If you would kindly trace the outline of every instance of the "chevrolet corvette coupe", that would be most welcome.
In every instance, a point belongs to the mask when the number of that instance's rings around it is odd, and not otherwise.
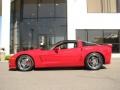
[[[90,70],[96,70],[100,69],[103,65],[104,64],[110,64],[111,60],[111,57],[112,45],[108,44],[97,44],[84,41],[80,40],[64,40],[55,44],[51,49],[47,50],[42,49],[38,49],[23,51],[17,53],[10,57],[9,64],[9,69],[11,70],[15,69],[16,70],[25,71],[29,71],[33,69],[39,68],[62,67],[85,67]]]

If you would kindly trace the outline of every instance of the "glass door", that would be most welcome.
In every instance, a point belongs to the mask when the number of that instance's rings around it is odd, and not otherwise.
[[[18,46],[20,47],[16,49],[22,50],[26,50],[31,49],[38,48],[42,45],[46,48],[48,49],[49,48],[55,43],[61,40],[62,40],[66,39],[67,35],[67,0],[15,0],[14,3],[16,5],[10,5],[13,6],[15,10],[12,11],[14,12],[10,12],[14,15],[10,17],[16,18],[15,19],[18,23],[17,28],[17,32],[18,34],[16,36],[18,40],[19,40],[19,43],[17,43],[17,48]],[[14,47],[14,45],[12,43],[12,39],[11,42],[11,48],[12,46],[11,51],[15,52],[14,51],[13,49]],[[14,38],[12,37],[16,37],[13,35],[11,35],[14,43]],[[11,27],[11,33],[13,33],[13,29]],[[21,8],[22,9],[18,10],[18,5],[20,9]],[[13,21],[13,26],[15,26],[15,24]],[[16,1],[21,1],[20,3]],[[17,7],[14,7],[15,6]],[[15,11],[16,10],[18,11]]]
[[[54,35],[50,35],[40,34],[38,37],[38,47],[40,47],[44,49],[48,49],[52,47],[51,46],[55,43],[55,39]]]

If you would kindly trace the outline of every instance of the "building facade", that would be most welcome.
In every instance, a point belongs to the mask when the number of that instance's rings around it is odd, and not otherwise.
[[[11,40],[9,41],[13,41],[11,43],[11,52],[16,52],[20,50],[25,50],[33,48],[39,48],[42,44],[44,47],[45,48],[50,48],[51,46],[52,45],[61,40],[67,39],[67,4],[66,0],[18,0],[11,2]]]
[[[91,42],[103,44],[111,43],[113,46],[113,53],[120,53],[120,27],[119,23],[120,19],[120,0],[3,0],[2,4],[3,8],[2,15],[2,21],[1,42],[1,46],[6,48],[7,52],[10,53],[15,53],[19,51],[24,50],[36,48],[39,48],[40,46],[44,46],[44,48],[49,48],[55,43],[61,40],[66,40],[64,39],[73,40],[80,39]],[[6,1],[8,5],[6,6]]]

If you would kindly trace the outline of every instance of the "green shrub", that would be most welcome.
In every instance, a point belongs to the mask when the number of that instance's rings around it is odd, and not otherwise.
[[[9,60],[10,59],[10,55],[5,55],[5,60]]]

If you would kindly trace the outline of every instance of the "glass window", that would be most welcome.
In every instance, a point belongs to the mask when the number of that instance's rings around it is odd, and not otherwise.
[[[71,42],[69,43],[68,41],[67,43],[63,43],[63,44],[57,46],[56,48],[65,49],[70,49],[78,47],[77,46],[75,42]]]
[[[119,52],[119,42],[120,44],[119,40],[118,31],[116,30],[105,30],[104,33],[104,43],[111,43],[113,48],[112,49],[113,52]]]
[[[55,0],[55,9],[56,17],[66,17],[66,11],[67,13],[66,8],[67,7],[65,2],[67,1],[65,0]]]
[[[119,44],[118,42],[119,48],[119,53],[120,51],[120,29],[118,32]]]
[[[32,48],[30,47],[35,48],[40,47],[41,44],[45,45],[44,48],[48,48],[52,46],[55,43],[61,40],[67,39],[66,38],[66,18],[65,20],[63,19],[50,19],[52,18],[48,19],[47,18],[45,19],[38,19],[40,20],[32,19],[26,19],[22,21],[24,22],[20,24],[21,36],[20,40],[22,41],[19,41],[23,43],[21,43],[22,47],[27,48],[25,47],[30,48]]]
[[[19,20],[20,18],[20,0],[16,0],[15,5],[15,14],[17,19]]]
[[[15,9],[15,2],[13,2],[15,1],[11,2],[11,14],[10,12],[11,16],[10,21],[12,25],[15,17],[15,11],[14,13]]]
[[[41,17],[54,17],[54,0],[39,0],[38,9],[38,16]]]
[[[2,0],[0,0],[0,16],[2,16]]]
[[[14,26],[17,25],[17,31],[20,31],[18,32],[16,37],[20,40],[17,40],[17,48],[19,48],[21,50],[25,50],[29,49],[38,48],[42,46],[43,47],[47,49],[57,42],[61,40],[62,40],[66,39],[67,31],[67,26],[66,11],[67,7],[65,6],[67,5],[66,0],[15,0],[13,4],[11,2],[11,19],[13,19],[13,22],[11,22],[11,52],[12,52],[14,47],[13,43],[15,43],[15,41],[13,37],[15,37],[14,30]],[[20,17],[20,22],[19,20]],[[16,23],[18,24],[15,24]]]
[[[117,2],[120,2],[120,0],[87,0],[87,9],[89,13],[114,13],[119,12],[119,8],[120,4]]]
[[[48,35],[45,37],[50,39],[45,41],[50,41],[49,45],[51,42],[52,44],[51,45],[59,41],[66,39],[66,33],[67,35],[66,28],[67,24],[66,23],[66,19],[62,18],[61,19],[59,18],[48,18],[50,19],[46,18],[47,19],[39,19],[38,30],[39,34],[46,35]]]
[[[88,40],[89,42],[98,43],[103,43],[103,34],[102,30],[98,30],[100,29],[96,30],[88,30]]]
[[[13,53],[13,47],[14,49],[13,45],[14,47],[13,42],[13,31],[14,27],[15,15],[15,2],[13,0],[11,3],[11,11],[10,24],[10,53]]]
[[[117,0],[117,12],[120,12],[120,0]]]
[[[31,19],[24,19],[22,23],[20,23],[20,28],[21,32],[20,30],[20,35],[21,49],[29,49],[34,47],[35,49],[37,47],[37,43],[36,45],[37,41],[36,42],[37,38],[36,37],[38,33],[37,30],[37,20]]]
[[[115,53],[119,53],[120,51],[120,30],[115,30],[117,29],[111,30],[113,29],[108,30],[96,29],[97,30],[93,29],[95,30],[90,29],[84,30],[78,30],[80,29],[76,30],[76,39],[81,39],[86,41],[86,40],[90,42],[101,44],[112,44],[112,52]]]
[[[76,29],[76,39],[79,40],[87,41],[87,30],[82,30],[78,29],[77,31]]]
[[[66,0],[39,0],[38,7],[38,16],[41,17],[66,17]]]
[[[23,17],[26,18],[37,18],[37,0],[22,0],[24,1],[23,4],[24,4],[23,7]]]
[[[118,31],[116,30],[104,30],[104,43],[118,43],[119,41],[118,35]]]

